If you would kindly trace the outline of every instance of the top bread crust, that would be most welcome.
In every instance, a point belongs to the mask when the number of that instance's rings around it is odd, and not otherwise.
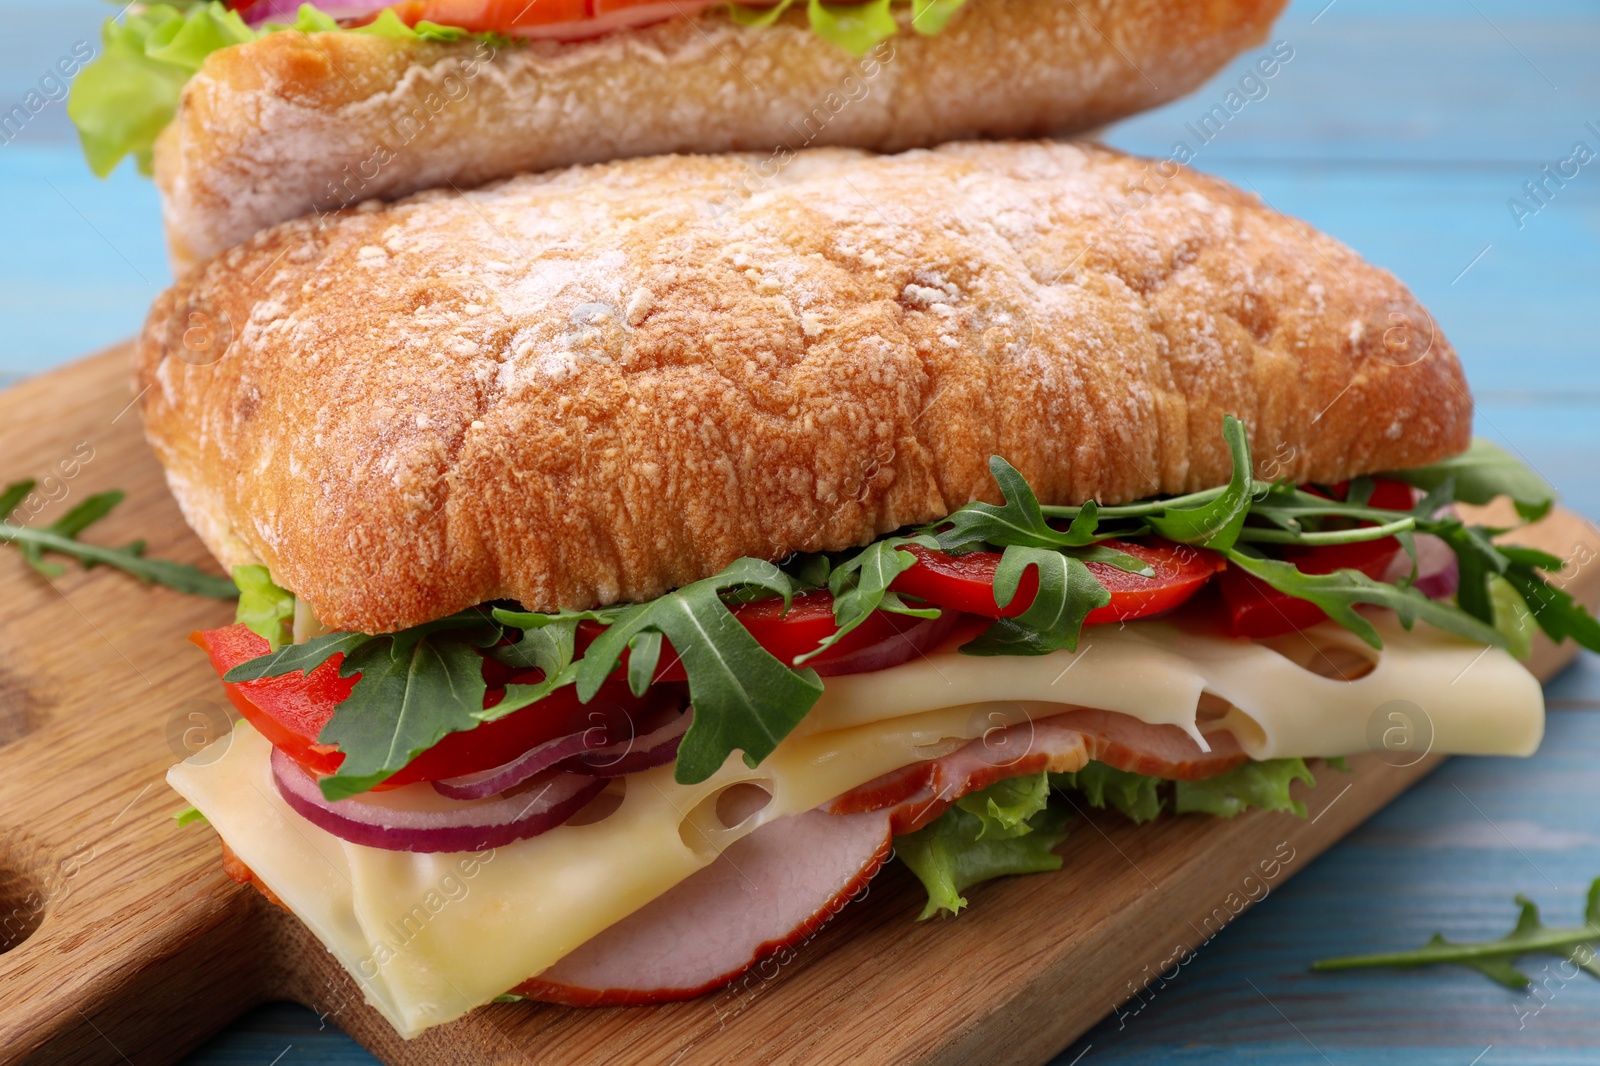
[[[860,58],[810,32],[800,4],[770,28],[740,28],[723,9],[576,43],[542,41],[496,47],[484,42],[418,43],[351,33],[281,33],[213,53],[184,89],[179,113],[157,143],[155,169],[176,273],[272,224],[310,213],[452,184],[464,188],[525,172],[667,152],[774,151],[833,145],[893,151],[969,138],[1034,136],[1082,131],[1182,95],[1264,36],[1285,0],[969,0],[941,33],[929,36],[913,32],[908,5],[896,5],[902,31]]]
[[[998,494],[985,464],[992,454],[1007,457],[1047,503],[1117,502],[1220,485],[1230,472],[1221,417],[1232,412],[1249,426],[1259,477],[1325,482],[1436,461],[1468,445],[1472,405],[1455,353],[1407,289],[1342,245],[1217,179],[1088,144],[966,143],[886,157],[834,148],[803,152],[767,181],[748,182],[763,156],[658,157],[528,176],[466,194],[446,190],[274,228],[213,260],[158,298],[135,352],[134,377],[149,436],[188,519],[224,566],[262,561],[329,626],[381,633],[501,597],[541,610],[645,598],[715,573],[736,558],[849,547]]]

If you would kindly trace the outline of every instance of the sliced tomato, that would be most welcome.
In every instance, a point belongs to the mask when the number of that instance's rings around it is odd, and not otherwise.
[[[1261,640],[1310,627],[1328,618],[1325,612],[1308,601],[1284,593],[1235,567],[1223,574],[1219,581],[1225,631],[1234,636]],[[1381,579],[1402,547],[1397,539],[1390,537],[1372,541],[1313,547],[1289,546],[1280,555],[1306,574],[1328,574],[1344,569],[1354,569],[1374,579]],[[1369,501],[1370,506],[1391,510],[1410,510],[1414,498],[1411,487],[1399,481],[1378,480]],[[1331,486],[1335,498],[1344,498],[1347,484]]]
[[[540,743],[622,715],[645,717],[658,701],[682,695],[672,685],[641,700],[633,697],[622,680],[608,682],[588,705],[578,703],[573,686],[562,687],[546,699],[497,720],[447,736],[385,782],[382,788],[459,776],[498,766]],[[342,655],[336,655],[305,675],[295,674],[223,685],[230,699],[246,719],[271,742],[311,772],[320,775],[333,773],[345,757],[336,747],[319,743],[316,738],[357,680],[338,676]],[[207,652],[219,676],[238,664],[270,651],[268,642],[240,623],[224,628],[193,633],[190,640]],[[503,697],[503,686],[508,680],[531,681],[538,677],[518,675],[486,659],[486,679],[491,685],[484,704],[491,707]]]
[[[308,770],[318,774],[332,774],[344,757],[333,746],[316,743],[316,737],[331,716],[333,707],[347,697],[356,679],[338,677],[338,666],[343,656],[336,656],[304,675],[295,674],[238,683],[224,683],[225,692],[238,710],[269,742],[292,756]],[[192,633],[189,639],[207,653],[219,677],[234,666],[270,651],[270,643],[242,624]]]
[[[1138,558],[1156,571],[1153,577],[1143,577],[1097,561],[1085,564],[1111,595],[1111,603],[1088,613],[1086,625],[1140,618],[1173,609],[1197,593],[1213,575],[1224,568],[1226,562],[1216,553],[1152,538],[1149,542],[1110,540],[1103,544]],[[1019,616],[1031,605],[1038,589],[1036,570],[1027,570],[1012,601],[1003,609],[996,606],[993,587],[994,575],[1003,555],[993,552],[974,552],[957,556],[915,546],[906,549],[918,557],[918,563],[900,575],[891,586],[894,590],[945,607],[991,618]]]
[[[592,0],[427,0],[422,4],[411,3],[395,6],[400,17],[413,16],[410,21],[424,20],[477,32],[510,32],[518,29],[581,20],[593,16]]]

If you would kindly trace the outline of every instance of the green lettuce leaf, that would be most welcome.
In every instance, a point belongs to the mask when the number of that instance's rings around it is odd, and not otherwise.
[[[236,611],[235,621],[246,625],[251,631],[268,640],[273,652],[290,642],[296,599],[293,594],[273,583],[267,567],[260,565],[235,566],[232,574],[235,585],[239,587],[239,601]]]
[[[912,0],[912,27],[915,32],[927,35],[934,35],[942,31],[957,11],[965,4],[966,0]]]
[[[1525,601],[1510,581],[1498,575],[1489,577],[1489,585],[1493,620],[1496,630],[1506,639],[1508,651],[1518,659],[1526,660],[1530,656],[1532,648],[1532,637],[1536,629],[1536,622]]]
[[[182,809],[172,814],[177,827],[183,827],[198,822],[207,822],[205,815],[196,808],[191,806]]]
[[[918,920],[946,911],[954,915],[968,903],[961,893],[977,883],[1007,875],[1059,870],[1063,859],[1052,850],[1065,840],[1068,812],[1047,806],[1040,808],[1025,821],[1026,832],[1011,835],[997,828],[1005,820],[1032,803],[1032,794],[1019,799],[1006,781],[964,798],[923,829],[895,838],[895,852],[925,885],[929,899]],[[1034,779],[1043,785],[1043,774]],[[995,808],[987,806],[994,798]]]
[[[1158,817],[1167,804],[1160,787],[1164,783],[1162,779],[1118,769],[1100,762],[1090,762],[1077,772],[1051,774],[1051,783],[1055,788],[1075,790],[1088,805],[1098,809],[1115,809],[1138,824],[1151,821]]]
[[[1006,779],[956,800],[956,806],[979,818],[981,826],[978,832],[979,839],[1021,837],[1032,831],[1028,821],[1047,806],[1050,794],[1048,775],[1041,773]]]
[[[816,0],[807,0],[807,15],[811,28],[817,35],[858,55],[863,54],[880,41],[894,35],[899,29],[891,11],[891,0],[870,0],[866,3],[827,4]],[[952,18],[965,4],[967,0],[911,0],[911,28],[918,33],[930,36],[941,32]],[[749,27],[772,26],[797,0],[780,0],[771,5],[757,6],[732,3],[728,5],[730,17],[737,24]]]
[[[728,5],[731,20],[740,25],[753,28],[766,27],[774,24],[797,0],[780,0],[769,6],[753,6],[734,3]]]
[[[83,69],[73,81],[66,112],[78,130],[80,142],[91,169],[97,176],[106,177],[125,156],[134,155],[141,173],[150,174],[153,143],[175,114],[181,91],[194,69],[182,63],[152,58],[148,52],[172,45],[189,19],[175,7],[157,4],[129,14],[123,22],[108,18],[102,29],[102,54]],[[226,20],[226,11],[218,3],[192,10],[195,19]]]
[[[1290,798],[1290,784],[1297,780],[1314,786],[1314,777],[1301,757],[1260,761],[1250,761],[1220,775],[1200,781],[1178,781],[1174,783],[1175,809],[1177,813],[1204,813],[1230,818],[1251,808],[1273,811],[1289,811],[1304,819],[1307,813],[1304,804]]]
[[[835,4],[824,3],[819,0],[808,0],[807,12],[812,31],[825,40],[838,45],[857,55],[864,54],[880,41],[896,34],[899,26],[890,10],[892,0],[862,0],[858,2]]]

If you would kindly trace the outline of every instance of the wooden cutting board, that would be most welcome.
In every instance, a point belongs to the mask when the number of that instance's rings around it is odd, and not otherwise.
[[[1353,759],[1349,775],[1325,770],[1305,796],[1310,818],[1254,813],[1230,821],[1184,816],[1137,828],[1116,816],[1087,811],[1071,831],[1062,872],[1003,880],[971,891],[971,909],[955,920],[915,923],[920,889],[897,865],[792,959],[773,960],[722,993],[657,1008],[578,1010],[531,1004],[495,1005],[406,1043],[361,1001],[352,981],[296,921],[222,875],[217,838],[205,825],[176,828],[170,815],[184,804],[163,784],[164,771],[227,729],[228,706],[203,656],[184,640],[191,630],[230,622],[232,606],[142,586],[122,574],[76,568],[48,582],[0,550],[0,950],[0,1063],[156,1063],[176,1060],[249,1007],[272,998],[298,1001],[325,1015],[391,1064],[549,1063],[893,1062],[897,1063],[1042,1062],[1216,935],[1218,930],[1438,763],[1399,752]],[[208,557],[182,519],[142,438],[119,348],[0,393],[0,481],[39,478],[38,522],[50,522],[91,492],[122,487],[129,499],[89,540],[148,540],[150,554],[200,563]],[[1600,536],[1586,521],[1560,511],[1522,538],[1582,564],[1597,558]],[[1600,565],[1576,565],[1570,586],[1587,603],[1600,599]],[[1533,665],[1542,677],[1558,669],[1565,657],[1546,647]]]

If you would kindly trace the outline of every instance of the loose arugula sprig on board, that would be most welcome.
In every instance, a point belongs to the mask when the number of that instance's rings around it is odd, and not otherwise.
[[[1111,598],[1087,564],[1093,562],[1152,577],[1145,562],[1104,542],[1154,533],[1174,542],[1220,553],[1233,565],[1291,596],[1309,600],[1376,648],[1382,638],[1357,605],[1391,607],[1408,628],[1418,619],[1485,644],[1514,648],[1506,615],[1531,615],[1545,632],[1600,651],[1600,623],[1542,576],[1561,569],[1561,560],[1533,549],[1496,545],[1499,529],[1472,526],[1442,510],[1455,500],[1477,503],[1508,494],[1525,520],[1544,515],[1555,497],[1548,484],[1504,452],[1484,442],[1440,465],[1387,475],[1425,489],[1426,496],[1406,512],[1370,506],[1374,480],[1355,478],[1343,500],[1255,478],[1244,424],[1227,415],[1222,429],[1232,457],[1228,484],[1199,492],[1124,505],[1043,506],[1023,475],[998,455],[989,463],[1003,502],[969,504],[934,524],[851,551],[798,557],[783,566],[742,558],[717,575],[645,603],[591,610],[542,613],[483,607],[383,637],[338,632],[278,650],[229,670],[229,682],[313,669],[338,652],[343,676],[361,676],[318,739],[347,753],[339,772],[322,783],[329,799],[353,795],[385,779],[446,735],[504,716],[574,684],[579,701],[591,700],[626,657],[629,686],[640,695],[651,685],[667,643],[684,666],[695,718],[680,747],[675,776],[685,784],[705,780],[736,750],[753,766],[766,757],[815,705],[823,685],[805,661],[783,662],[764,649],[733,616],[727,604],[768,596],[789,601],[805,589],[828,588],[839,632],[823,644],[824,651],[878,610],[926,618],[940,611],[890,590],[894,579],[917,562],[911,549],[1000,552],[993,585],[997,607],[1009,606],[1032,569],[1039,588],[1022,614],[997,621],[960,650],[973,655],[1035,655],[1076,648],[1085,616]],[[1413,559],[1412,576],[1390,585],[1351,569],[1310,576],[1268,553],[1283,547],[1351,543],[1396,536]],[[1439,536],[1457,555],[1462,576],[1458,603],[1432,600],[1414,588],[1417,532]],[[496,707],[484,709],[480,656],[543,674],[538,683],[510,685]],[[577,657],[576,627],[588,620],[606,629]]]
[[[184,593],[220,599],[235,599],[239,591],[230,579],[211,575],[191,565],[144,557],[145,543],[141,540],[115,549],[79,541],[78,536],[111,513],[124,498],[124,492],[116,490],[91,495],[51,525],[35,528],[11,522],[9,518],[36,488],[33,479],[10,484],[0,495],[0,541],[13,543],[20,549],[27,564],[46,578],[57,578],[66,572],[61,566],[44,560],[45,552],[77,559],[86,569],[102,564],[121,570],[149,583],[159,584]]]
[[[1543,925],[1536,904],[1520,894],[1514,898],[1521,909],[1513,930],[1499,939],[1475,943],[1454,943],[1437,933],[1422,947],[1405,952],[1333,958],[1312,963],[1315,972],[1376,967],[1410,968],[1446,964],[1467,966],[1511,989],[1527,990],[1533,982],[1514,965],[1519,958],[1532,955],[1555,955],[1600,978],[1600,960],[1596,953],[1600,943],[1600,878],[1589,887],[1583,925],[1573,928],[1554,928]]]

